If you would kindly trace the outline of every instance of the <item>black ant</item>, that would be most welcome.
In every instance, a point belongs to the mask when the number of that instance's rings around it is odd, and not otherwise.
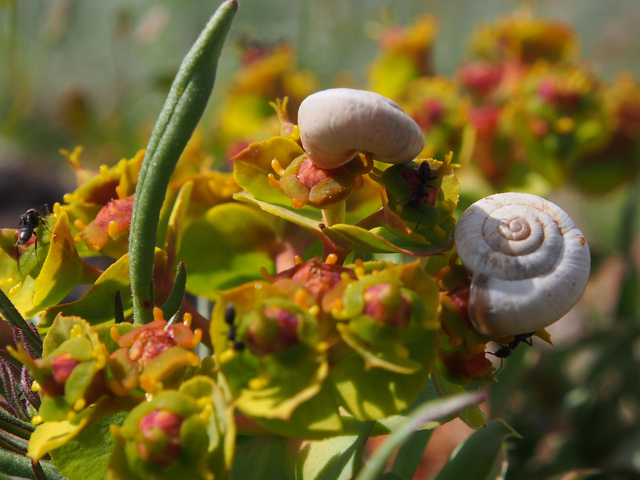
[[[436,170],[432,169],[427,161],[423,161],[415,170],[415,178],[406,179],[411,188],[411,192],[409,196],[395,203],[407,202],[408,207],[420,210],[429,200],[430,193],[435,187],[428,183],[436,179],[438,175]],[[426,212],[417,223],[415,228],[418,228],[421,222],[426,215]]]
[[[36,259],[39,266],[39,261],[37,253],[38,237],[35,231],[40,222],[50,233],[51,231],[46,224],[43,219],[44,216],[36,209],[28,209],[21,217],[18,229],[18,237],[14,245],[16,249],[17,260],[19,265],[19,254],[18,245],[23,245],[27,243],[33,235],[35,238],[35,247]]]
[[[227,338],[233,342],[232,347],[235,350],[239,352],[243,351],[245,347],[244,343],[236,339],[237,333],[237,327],[234,323],[235,319],[235,310],[232,304],[228,304],[225,311],[225,322],[229,325],[229,329],[227,333]]]
[[[429,182],[437,178],[437,172],[431,168],[427,161],[423,161],[417,169],[417,178],[418,182],[413,184],[416,190],[413,190],[407,203],[408,207],[417,209],[422,207],[426,202],[428,198],[429,190],[433,188],[433,186],[429,185]]]
[[[532,347],[532,341],[531,337],[537,332],[532,332],[530,333],[520,334],[514,335],[514,339],[506,345],[500,345],[500,348],[494,352],[486,352],[497,357],[501,359],[501,364],[499,369],[495,372],[494,377],[502,368],[503,364],[503,360],[511,355],[513,351],[517,348],[519,344],[524,343]]]

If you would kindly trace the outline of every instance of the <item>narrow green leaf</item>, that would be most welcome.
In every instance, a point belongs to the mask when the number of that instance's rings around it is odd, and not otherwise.
[[[2,290],[0,290],[0,312],[2,315],[13,328],[18,328],[23,332],[30,347],[37,353],[41,355],[42,349],[42,339],[31,330],[22,316],[18,311],[10,300]]]
[[[286,471],[295,471],[295,480],[348,480],[352,478],[361,466],[363,450],[370,433],[373,422],[360,422],[359,429],[352,435],[343,435],[323,440],[306,442],[295,439],[289,441],[288,455],[285,461],[290,467]]]
[[[294,477],[286,477],[282,461],[286,453],[287,443],[287,439],[276,437],[252,437],[238,436],[236,440],[236,451],[233,464],[231,476],[231,480],[261,479],[262,480],[290,480]]]
[[[161,308],[165,319],[171,318],[181,307],[184,299],[187,276],[186,268],[184,262],[180,262],[177,267],[173,286],[169,296]]]
[[[237,0],[227,0],[217,10],[183,61],[152,133],[138,179],[130,230],[131,283],[134,308],[134,322],[147,323],[152,320],[153,301],[152,280],[155,246],[160,212],[171,175],[179,158],[202,115],[214,84],[218,58],[238,7]]]
[[[595,469],[578,469],[558,474],[548,479],[551,480],[586,480],[599,478],[603,478],[603,472],[599,470]]]
[[[5,410],[0,409],[0,427],[4,430],[19,436],[22,438],[29,439],[30,433],[34,431],[36,427],[13,416]]]
[[[0,430],[0,439],[8,445],[17,450],[20,450],[26,453],[28,446],[28,442],[23,439],[16,436],[11,435],[5,432]]]
[[[36,479],[32,468],[31,461],[28,457],[11,452],[0,448],[0,471],[7,475],[32,479]],[[67,480],[65,476],[62,475],[52,463],[47,461],[41,461],[40,463],[45,473],[47,480]]]
[[[409,480],[411,479],[393,472],[385,472],[380,478],[380,480]]]
[[[123,323],[125,320],[124,312],[124,308],[121,295],[119,290],[115,293],[114,308],[115,323],[118,324]]]
[[[477,429],[483,427],[486,423],[486,417],[477,405],[475,405],[462,411],[459,414],[460,419],[472,428]],[[439,369],[436,368],[432,376],[433,381],[439,385],[441,391],[448,396],[452,396],[462,394],[467,391],[463,386],[450,382],[446,379],[444,375],[439,373]],[[479,388],[476,386],[469,386],[466,388]]]
[[[432,381],[427,381],[417,398],[406,410],[397,415],[390,416],[383,419],[377,420],[370,436],[387,435],[396,431],[404,425],[411,414],[417,409],[427,402],[441,398]],[[451,420],[451,417],[446,417],[435,421],[431,421],[421,426],[419,430],[430,430]]]
[[[425,450],[434,430],[422,430],[413,433],[398,450],[391,471],[400,476],[408,479],[412,479],[424,454]]]
[[[426,403],[412,414],[404,425],[391,435],[367,462],[357,475],[356,480],[375,480],[381,475],[386,465],[388,460],[396,449],[401,445],[417,430],[428,421],[433,421],[450,415],[472,405],[476,405],[485,400],[484,394],[477,392],[437,400]],[[457,479],[468,478],[468,477],[461,476]]]
[[[499,460],[503,445],[508,437],[520,437],[509,425],[501,419],[489,421],[485,427],[474,432],[452,455],[435,480],[484,480],[489,478],[495,464]]]

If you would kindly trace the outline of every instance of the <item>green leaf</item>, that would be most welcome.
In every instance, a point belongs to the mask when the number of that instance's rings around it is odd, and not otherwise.
[[[66,316],[80,316],[94,326],[115,320],[114,300],[116,292],[120,292],[125,311],[130,311],[132,303],[129,276],[129,255],[124,255],[103,272],[92,287],[77,301],[48,308],[42,316],[39,328],[45,328],[50,326],[58,314]],[[155,265],[163,265],[166,261],[166,253],[158,248],[155,253]]]
[[[109,432],[109,426],[113,424],[122,425],[129,412],[117,412],[104,417],[99,421],[59,447],[49,452],[54,463],[64,475],[73,480],[106,480],[108,462],[116,442]]]
[[[265,480],[350,480],[362,464],[362,453],[371,428],[371,422],[360,423],[350,434],[319,440],[301,440],[296,438],[288,439],[277,437],[253,437],[241,436],[237,438],[237,447],[231,476],[232,480],[256,479]]]
[[[388,460],[396,449],[401,445],[417,430],[428,421],[434,421],[448,416],[462,409],[481,402],[486,398],[480,393],[472,393],[429,402],[414,411],[405,424],[389,437],[366,463],[355,478],[357,480],[375,480],[383,472]],[[459,480],[471,478],[463,475],[455,478]]]
[[[482,411],[477,406],[473,406],[459,413],[461,420],[462,420],[473,429],[478,429],[482,427],[486,424],[486,417]],[[467,392],[463,386],[450,382],[444,377],[446,376],[438,373],[436,368],[434,371],[434,380],[439,384],[441,389],[447,396],[451,396],[463,394]]]
[[[238,390],[236,404],[240,410],[251,416],[288,420],[296,409],[304,403],[318,394],[327,375],[328,365],[325,358],[312,349],[304,349],[299,345],[285,352],[298,361],[294,364],[270,358],[263,360],[270,363],[262,368],[270,373],[268,385],[259,389],[251,388],[247,382],[237,386],[234,390]],[[235,369],[242,369],[242,360],[232,361],[226,364],[223,370],[228,378],[232,378]]]
[[[251,280],[261,279],[260,268],[265,267],[269,273],[275,273],[275,264],[271,258],[277,242],[275,227],[264,215],[249,206],[232,203],[227,203],[211,208],[202,219],[192,223],[185,229],[178,254],[178,259],[184,261],[188,273],[187,290],[193,294],[203,296],[211,300],[217,300],[217,290],[231,288]]]
[[[153,320],[152,312],[153,306],[152,280],[157,232],[160,213],[170,179],[180,156],[200,119],[208,101],[214,83],[219,55],[238,7],[237,0],[227,0],[217,10],[183,61],[151,135],[139,176],[131,222],[129,251],[131,258],[131,283],[134,307],[134,322],[147,323]]]
[[[403,478],[412,479],[419,465],[432,434],[434,430],[421,430],[413,433],[408,438],[399,448],[393,463],[391,472]]]
[[[236,442],[236,451],[231,474],[231,480],[238,480],[256,479],[265,480],[291,480],[295,478],[290,472],[287,476],[283,464],[283,459],[286,455],[288,443],[286,439],[277,437],[252,437],[238,436]]]
[[[43,342],[43,357],[51,356],[64,342],[71,341],[71,332],[74,327],[78,325],[81,329],[82,335],[73,339],[74,344],[82,345],[86,344],[88,360],[91,356],[91,348],[98,348],[99,342],[97,335],[89,328],[89,324],[80,317],[69,317],[61,316],[56,318],[52,326],[49,330]],[[90,341],[85,340],[90,338]]]
[[[164,304],[162,305],[163,317],[169,319],[179,312],[183,305],[185,293],[187,274],[184,262],[180,262],[177,267],[176,274],[170,294]]]
[[[20,313],[26,318],[31,318],[41,313],[46,307],[57,304],[79,283],[92,283],[99,275],[100,271],[83,262],[78,256],[70,229],[67,214],[61,213],[50,227],[51,232],[40,227],[37,258],[36,260],[35,247],[30,247],[21,255],[19,264],[14,260],[15,252],[13,230],[1,230],[0,235],[0,247],[9,251],[0,250],[0,285]],[[5,244],[9,240],[13,241],[9,244]]]
[[[74,417],[72,421],[48,421],[40,424],[31,436],[29,444],[28,456],[35,460],[39,460],[45,456],[50,450],[60,447],[69,441],[81,432],[83,428],[87,426],[93,413],[98,409],[96,408],[84,410]],[[100,402],[99,406],[104,406],[106,398],[105,396]]]
[[[58,303],[79,283],[93,282],[98,276],[99,271],[89,267],[85,267],[76,250],[74,240],[71,233],[66,213],[61,213],[52,233],[48,253],[35,283],[33,302],[33,310],[26,314],[31,317],[44,308]]]
[[[308,439],[326,438],[338,434],[342,431],[342,423],[338,411],[338,405],[329,387],[325,384],[314,397],[298,406],[287,420],[252,417],[255,421],[269,430],[284,436]]]
[[[406,423],[408,417],[418,408],[427,402],[441,398],[432,381],[427,381],[417,398],[408,408],[399,414],[390,416],[376,421],[371,436],[387,435],[396,431]],[[418,430],[423,430],[432,429],[451,420],[453,417],[429,422],[421,426]]]
[[[374,232],[354,225],[338,224],[321,230],[335,245],[346,249],[363,253],[395,253],[401,251],[390,242],[385,240]],[[379,231],[377,228],[373,230]]]
[[[498,419],[487,423],[485,428],[481,428],[472,434],[452,455],[435,480],[457,480],[461,479],[470,480],[484,480],[489,478],[492,471],[501,454],[504,442],[511,437],[520,437],[509,425],[502,420]]]
[[[364,422],[359,424],[359,429],[350,435],[345,435],[317,441],[301,441],[297,439],[290,439],[285,460],[286,472],[293,471],[295,480],[349,480],[355,475],[362,463],[362,454],[371,429],[371,422]]]
[[[179,391],[198,399],[206,398],[212,402],[213,410],[207,429],[209,440],[209,458],[208,462],[211,470],[215,472],[229,471],[232,466],[235,448],[236,428],[234,417],[234,407],[226,398],[223,391],[213,379],[199,375],[181,384]]]
[[[266,202],[284,205],[290,205],[291,201],[281,189],[275,188],[268,182],[268,174],[275,173],[270,164],[275,157],[285,170],[293,160],[305,153],[298,143],[284,137],[275,137],[264,141],[250,144],[247,148],[234,157],[234,176],[239,186],[256,198]]]
[[[302,227],[315,234],[320,234],[321,230],[319,226],[323,221],[321,211],[312,207],[306,206],[299,209],[295,209],[290,205],[283,205],[270,203],[259,200],[251,194],[246,192],[241,192],[234,195],[234,199],[251,203],[258,205],[264,211],[278,217]]]
[[[429,235],[425,237],[425,241],[421,242],[397,235],[384,227],[378,227],[368,230],[354,225],[339,224],[321,230],[335,245],[350,250],[366,253],[404,253],[408,255],[421,256],[432,255],[443,252],[451,247],[452,240],[449,234],[442,238],[438,237],[432,229],[428,230]],[[448,221],[440,225],[449,231],[454,222]],[[424,236],[425,232],[419,232]]]
[[[380,478],[380,480],[410,480],[403,476],[393,472],[385,472]]]
[[[549,480],[586,480],[591,479],[602,478],[603,472],[599,470],[593,469],[578,469],[559,474],[549,478]]]
[[[119,333],[120,336],[124,335],[134,329],[136,326],[131,323],[126,322],[118,324],[105,324],[96,326],[92,329],[99,338],[100,342],[104,344],[109,354],[110,354],[121,348],[118,344],[111,336],[111,329],[115,327]]]
[[[422,390],[431,372],[435,345],[435,332],[426,332],[420,341],[407,345],[411,359],[418,362],[423,366],[414,374],[401,374],[377,368],[365,369],[365,363],[362,357],[356,352],[351,353],[332,366],[329,377],[334,386],[341,405],[358,419],[363,420],[384,418],[404,410],[412,404]]]

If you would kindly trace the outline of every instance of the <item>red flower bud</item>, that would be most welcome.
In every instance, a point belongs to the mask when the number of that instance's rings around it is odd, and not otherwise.
[[[365,304],[364,313],[370,316],[378,323],[396,327],[403,328],[409,325],[412,311],[410,302],[406,295],[401,294],[388,283],[380,283],[372,286],[366,289],[364,293]]]
[[[554,105],[559,108],[566,110],[575,110],[578,106],[580,102],[580,95],[573,89],[556,83],[549,79],[542,81],[538,88],[538,93],[546,102]]]
[[[288,278],[302,285],[320,302],[325,294],[341,281],[343,273],[347,275],[355,281],[357,278],[353,270],[338,265],[320,262],[317,258],[315,258],[278,274],[273,278],[277,279]]]
[[[249,338],[249,348],[254,355],[261,357],[271,354],[281,352],[288,349],[299,342],[297,331],[299,320],[296,315],[284,309],[274,306],[268,306],[263,311],[263,315],[255,319],[248,328]]]
[[[143,439],[138,445],[138,451],[145,460],[152,461],[164,465],[168,465],[177,458],[180,450],[180,431],[183,419],[174,413],[167,410],[155,410],[142,418],[139,424],[139,429]]]
[[[51,361],[52,375],[45,378],[41,386],[44,393],[49,396],[59,396],[64,395],[64,384],[74,369],[80,362],[73,358],[70,353],[62,353],[52,358]]]
[[[462,83],[467,89],[476,94],[483,96],[492,92],[501,82],[503,74],[503,69],[501,65],[497,65],[489,62],[478,61],[465,65],[460,71],[459,76]]]

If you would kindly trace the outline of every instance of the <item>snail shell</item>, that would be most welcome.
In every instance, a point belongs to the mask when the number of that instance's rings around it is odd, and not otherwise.
[[[316,166],[327,169],[336,168],[348,162],[359,152],[372,154],[375,159],[387,163],[400,164],[410,162],[423,150],[425,143],[424,136],[418,124],[401,109],[396,103],[385,97],[373,92],[343,88],[337,88],[322,91],[308,96],[299,107],[298,120],[302,144],[310,159]]]
[[[582,233],[567,214],[554,204],[534,195],[515,193],[506,193],[489,196],[472,205],[460,218],[456,227],[455,240],[458,254],[464,266],[473,273],[469,304],[469,314],[475,328],[484,335],[505,336],[535,332],[557,321],[575,305],[583,294],[590,273],[590,251]]]

